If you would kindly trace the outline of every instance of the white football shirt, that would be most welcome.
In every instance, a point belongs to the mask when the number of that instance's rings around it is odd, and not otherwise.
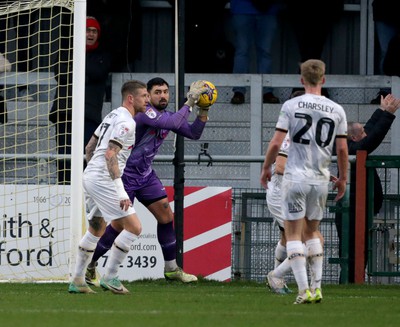
[[[135,130],[136,124],[130,112],[125,108],[121,106],[108,114],[103,120],[94,133],[99,138],[94,153],[85,170],[84,174],[88,177],[88,176],[105,180],[111,180],[105,158],[105,153],[108,147],[110,141],[120,145],[122,149],[119,152],[117,158],[120,171],[122,175],[128,158],[133,148],[135,141]]]
[[[342,106],[325,97],[311,94],[305,94],[289,100],[283,104],[276,126],[276,130],[281,130],[289,132],[290,138],[290,154],[287,161],[285,169],[284,178],[292,181],[303,182],[316,185],[321,184],[328,183],[330,174],[329,169],[334,142],[337,136],[346,137],[347,133],[347,123],[345,111]]]

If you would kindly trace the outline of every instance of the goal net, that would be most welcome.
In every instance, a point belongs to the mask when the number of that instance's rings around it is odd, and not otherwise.
[[[84,44],[86,1],[47,0],[1,1],[0,6],[0,207],[1,212],[0,235],[0,281],[50,281],[67,280],[74,257],[72,249],[81,236],[82,224],[82,194],[80,189],[83,149],[83,123],[74,123],[83,120],[79,112],[83,112],[84,85],[74,70],[84,71]],[[75,217],[76,223],[72,224],[71,217]],[[74,111],[74,121],[70,119]]]

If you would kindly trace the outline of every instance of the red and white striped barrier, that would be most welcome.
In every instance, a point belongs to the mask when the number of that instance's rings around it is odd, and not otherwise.
[[[196,275],[200,275],[208,279],[223,281],[229,281],[231,278],[231,262],[232,208],[232,189],[227,187],[185,187],[184,192],[184,238],[183,251],[184,249],[183,263],[185,271]],[[167,191],[171,204],[171,208],[174,209],[173,195],[174,189],[168,186]]]

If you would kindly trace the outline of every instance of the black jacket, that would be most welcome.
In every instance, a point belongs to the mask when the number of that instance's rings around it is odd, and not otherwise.
[[[111,59],[110,55],[99,48],[86,54],[85,85],[85,120],[91,120],[99,124],[102,122],[102,109],[106,85],[111,65]],[[54,101],[50,112],[49,119],[52,123],[60,122],[71,121],[72,117],[72,64],[67,60],[60,60],[55,66],[54,72],[58,85]],[[68,56],[67,51],[63,55]]]
[[[383,67],[383,71],[385,75],[392,76],[400,76],[400,59],[399,61],[400,55],[400,33],[399,33],[393,37],[389,43],[385,58],[384,57]]]
[[[373,20],[376,21],[380,21],[393,26],[398,27],[400,26],[400,22],[397,10],[392,10],[393,8],[393,0],[375,0],[372,2],[373,16]]]
[[[85,86],[85,120],[91,120],[99,125],[102,120],[102,109],[104,100],[106,85],[111,65],[111,58],[109,54],[98,49],[97,49],[86,54],[86,63]]]
[[[377,108],[364,127],[367,136],[357,142],[348,139],[348,147],[349,155],[356,155],[358,150],[366,150],[368,154],[372,153],[382,142],[389,130],[395,118],[395,115]],[[374,214],[378,213],[382,206],[383,200],[383,190],[379,176],[375,169],[374,174]],[[351,185],[355,186],[355,167],[351,166]],[[354,195],[355,190],[351,187],[350,196]]]

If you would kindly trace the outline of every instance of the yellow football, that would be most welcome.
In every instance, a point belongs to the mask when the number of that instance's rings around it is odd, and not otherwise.
[[[200,107],[208,107],[212,105],[216,102],[218,96],[218,92],[214,84],[208,81],[204,81],[204,86],[208,89],[200,95],[197,105]]]

